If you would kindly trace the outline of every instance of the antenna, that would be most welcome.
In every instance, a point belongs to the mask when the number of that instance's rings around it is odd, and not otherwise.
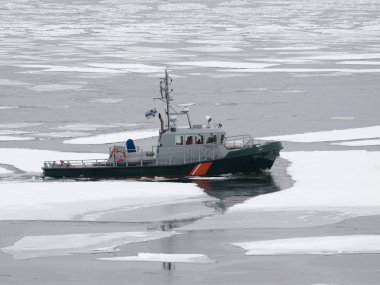
[[[170,89],[169,88],[170,84],[171,86],[172,80],[168,75],[167,69],[165,69],[165,77],[160,79],[160,84],[161,102],[162,100],[165,104],[166,102],[166,110],[165,110],[167,117],[167,128],[169,131],[170,127],[170,118],[169,109],[171,108],[170,103],[171,99],[172,100],[174,99],[170,97],[170,92],[174,90]]]

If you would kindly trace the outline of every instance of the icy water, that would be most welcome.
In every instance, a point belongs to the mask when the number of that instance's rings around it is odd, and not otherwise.
[[[0,2],[0,212],[0,284],[168,284],[377,284],[380,277],[377,266],[379,262],[380,168],[379,86],[380,66],[380,1],[374,0],[197,1],[115,0],[93,1],[21,1]],[[192,122],[205,123],[205,116],[210,115],[215,123],[221,123],[229,135],[250,134],[258,139],[268,137],[282,140],[285,148],[270,173],[183,181],[80,181],[40,181],[39,176],[43,160],[103,157],[109,146],[134,136],[146,137],[159,127],[158,119],[146,120],[143,114],[153,107],[163,107],[152,98],[159,96],[159,79],[166,67],[170,72],[175,103],[197,103],[192,109]],[[148,148],[155,143],[155,137],[136,141],[141,147]]]

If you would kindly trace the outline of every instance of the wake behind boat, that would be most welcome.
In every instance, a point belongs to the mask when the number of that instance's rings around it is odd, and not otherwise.
[[[113,146],[109,151],[109,159],[44,161],[43,177],[65,178],[128,178],[151,177],[175,177],[198,176],[217,176],[232,173],[252,173],[270,169],[282,148],[282,143],[276,141],[257,143],[251,136],[247,135],[228,137],[220,124],[211,125],[211,117],[206,117],[208,125],[192,124],[189,115],[190,107],[195,104],[181,104],[177,106],[183,108],[179,113],[170,105],[173,100],[170,94],[171,79],[165,70],[165,77],[161,79],[160,91],[161,95],[160,99],[166,106],[165,110],[166,120],[159,114],[161,125],[158,138],[158,143],[149,151],[145,151],[135,146],[134,140],[128,139],[125,146]],[[177,128],[178,116],[186,116],[188,124],[188,128]],[[145,113],[146,117],[155,117],[157,112],[155,108]]]

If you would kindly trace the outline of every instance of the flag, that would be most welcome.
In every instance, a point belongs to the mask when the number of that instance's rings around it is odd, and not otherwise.
[[[150,110],[146,112],[145,111],[145,116],[148,120],[149,119],[153,117],[156,117],[154,116],[158,113],[157,112],[156,108]]]

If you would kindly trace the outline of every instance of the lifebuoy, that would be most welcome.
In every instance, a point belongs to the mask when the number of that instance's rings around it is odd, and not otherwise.
[[[117,163],[120,163],[125,161],[126,159],[126,154],[125,150],[123,150],[113,149],[112,153],[116,156],[119,152],[120,153],[122,154],[122,158],[121,156],[117,161]]]

